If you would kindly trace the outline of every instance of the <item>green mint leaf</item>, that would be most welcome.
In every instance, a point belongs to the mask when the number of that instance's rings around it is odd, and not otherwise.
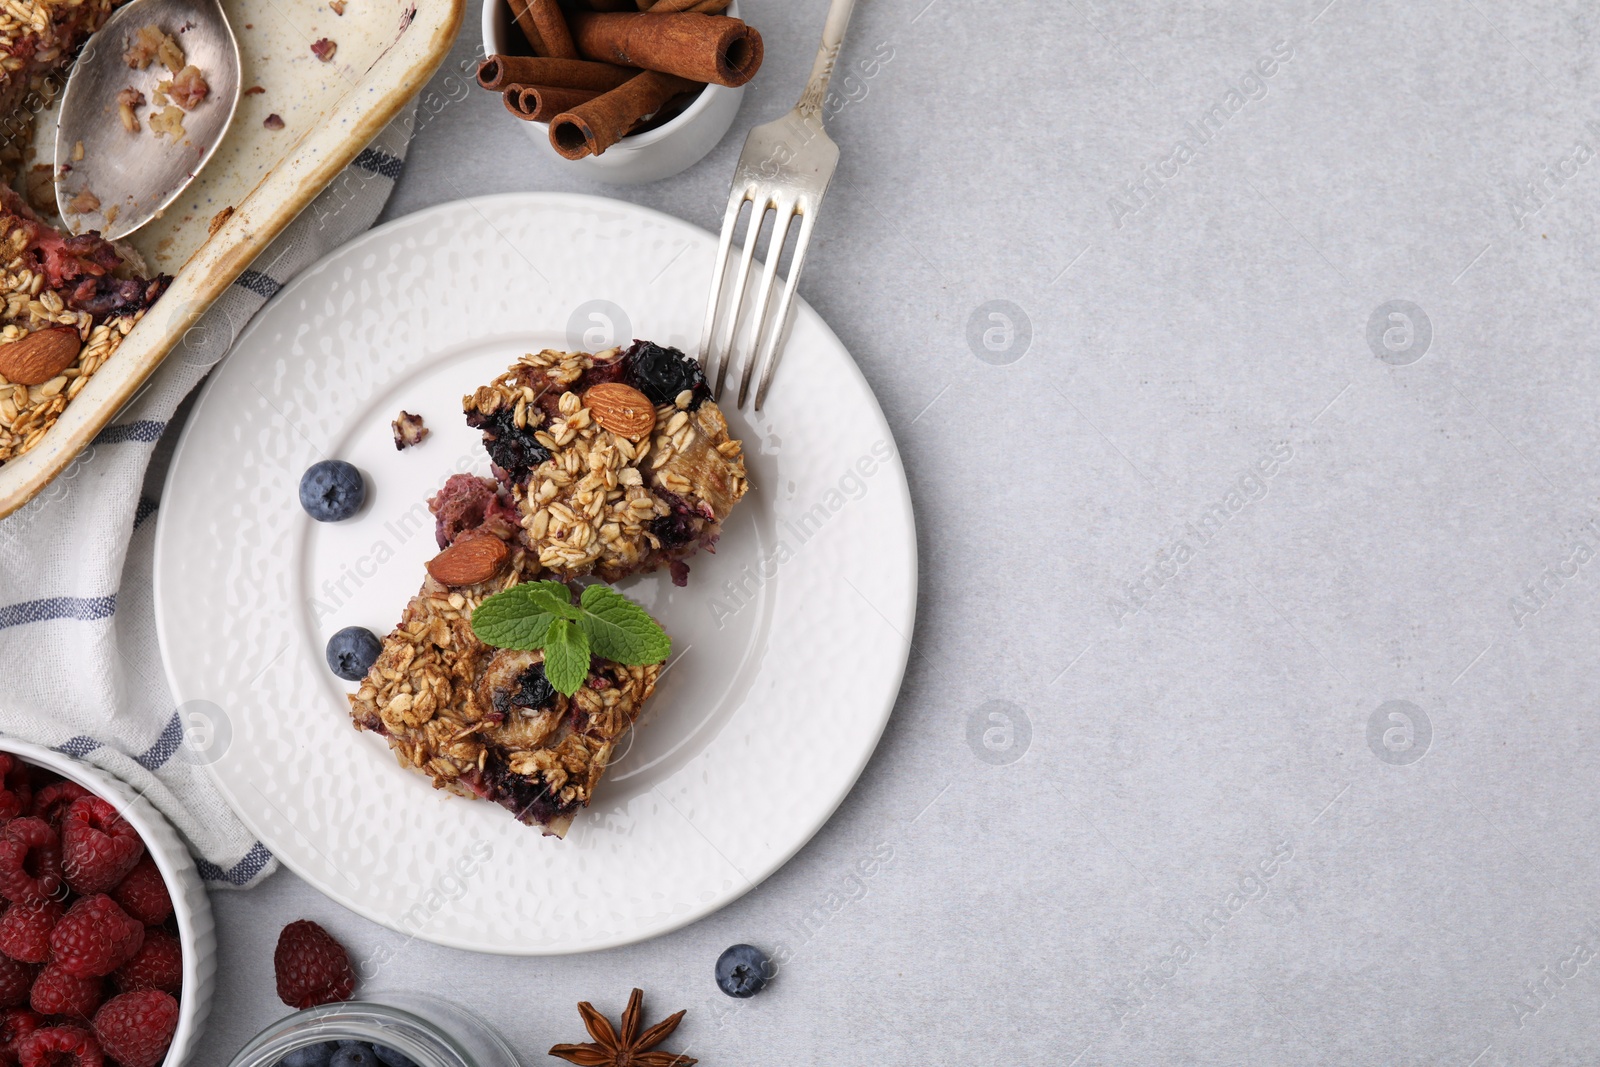
[[[670,653],[671,641],[664,631],[642,608],[609,586],[591,585],[583,589],[580,600],[583,615],[577,622],[587,636],[590,647],[595,655],[625,665],[644,665],[662,662]]]
[[[578,624],[565,619],[555,619],[549,624],[544,643],[544,672],[546,678],[556,690],[570,697],[582,686],[589,672],[590,654],[588,638]]]
[[[496,647],[531,651],[543,646],[549,626],[556,618],[556,614],[539,606],[527,593],[528,586],[522,584],[482,600],[471,616],[471,626],[476,636],[486,644]]]
[[[524,591],[524,596],[539,609],[560,618],[577,621],[581,614],[578,608],[572,606],[570,589],[563,583],[554,581],[538,581],[525,584],[516,588]]]

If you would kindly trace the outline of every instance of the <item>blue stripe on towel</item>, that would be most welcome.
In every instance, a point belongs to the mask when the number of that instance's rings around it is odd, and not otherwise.
[[[93,621],[111,616],[115,610],[116,599],[114,595],[88,598],[82,597],[56,597],[20,602],[0,608],[0,629],[36,622],[63,619],[72,619],[82,621]]]
[[[182,741],[184,734],[183,724],[179,712],[174,712],[156,742],[144,754],[134,757],[138,762],[149,770],[154,771],[163,765],[176,752]]]
[[[233,283],[266,299],[273,297],[282,287],[280,283],[264,273],[246,268]]]
[[[91,445],[104,445],[128,442],[153,443],[159,439],[166,425],[165,421],[151,420],[139,420],[134,422],[106,427],[92,440]]]
[[[218,865],[206,860],[197,858],[197,867],[202,880],[209,882],[223,882],[236,886],[246,885],[259,874],[272,859],[271,853],[258,841],[251,848],[244,858],[232,868],[225,871]]]
[[[353,161],[353,165],[393,180],[398,180],[403,170],[403,160],[374,148],[369,147],[362,150]]]

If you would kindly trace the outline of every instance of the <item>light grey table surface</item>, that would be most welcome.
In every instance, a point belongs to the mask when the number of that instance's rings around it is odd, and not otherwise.
[[[371,986],[433,991],[477,1007],[537,1065],[552,1042],[580,1040],[577,999],[617,1014],[631,986],[644,987],[653,1013],[690,1008],[677,1045],[709,1064],[1580,1064],[1600,1057],[1599,737],[1595,726],[1600,464],[1594,295],[1600,276],[1600,110],[1593,107],[1600,18],[1580,0],[1503,5],[1476,0],[969,4],[958,0],[866,0],[855,14],[832,131],[843,151],[801,288],[861,363],[899,440],[917,512],[922,579],[915,643],[902,694],[879,750],[837,815],[786,867],[738,902],[682,931],[633,948],[555,959],[488,958],[413,942],[348,913],[284,871],[253,892],[214,894],[220,933],[219,999],[197,1063],[218,1064],[284,1009],[272,995],[271,950],[284,922],[315,917],[361,955],[397,950]],[[746,0],[746,17],[765,33],[767,62],[725,142],[683,176],[640,188],[607,189],[538,154],[493,96],[475,91],[422,126],[387,217],[472,194],[560,189],[615,195],[714,228],[745,129],[790,107],[808,70],[826,3]],[[738,940],[794,951],[774,986],[733,1013],[710,979],[717,953]],[[479,46],[475,3],[450,64],[469,63]],[[864,879],[856,862],[877,852],[893,858]]]

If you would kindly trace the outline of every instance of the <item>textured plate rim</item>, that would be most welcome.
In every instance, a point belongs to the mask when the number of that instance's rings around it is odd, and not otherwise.
[[[919,593],[919,565],[914,509],[898,443],[891,458],[895,473],[892,498],[904,521],[900,533],[905,540],[906,600],[895,607],[898,618],[883,615],[899,636],[896,658],[885,662],[884,677],[893,681],[869,744],[863,744],[836,796],[818,808],[818,817],[785,848],[773,850],[767,864],[746,877],[730,892],[692,905],[653,924],[642,924],[626,932],[579,945],[548,947],[488,945],[465,938],[405,930],[392,919],[330,885],[272,846],[275,834],[262,832],[262,824],[238,805],[218,768],[208,762],[204,768],[230,809],[279,862],[320,893],[357,914],[391,930],[445,947],[500,956],[529,957],[571,955],[610,949],[648,941],[683,928],[734,903],[781,869],[825,827],[852,791],[878,747],[898,699],[911,650]],[[337,259],[356,256],[391,233],[424,224],[463,206],[511,209],[568,206],[584,210],[622,211],[680,228],[694,239],[715,243],[717,238],[699,226],[656,209],[606,197],[574,193],[512,192],[449,200],[385,222],[348,241],[301,271],[252,317],[230,350],[230,355],[252,340],[266,319],[265,312],[283,300],[292,299],[321,270]],[[164,548],[171,533],[167,509],[159,509],[153,545],[152,584],[156,630],[164,674],[174,698],[181,706],[183,696],[170,647],[163,593]],[[849,351],[822,316],[797,294],[796,315],[810,315],[825,337],[842,352],[851,383],[870,401],[869,410],[884,438],[894,443],[894,435],[872,389]],[[173,452],[163,489],[163,500],[172,491],[200,411],[222,378],[214,373],[205,381]]]

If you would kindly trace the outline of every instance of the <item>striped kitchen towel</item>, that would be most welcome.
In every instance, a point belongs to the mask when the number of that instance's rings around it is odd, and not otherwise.
[[[272,873],[277,861],[228,808],[185,738],[186,725],[165,682],[156,638],[151,577],[155,517],[166,466],[187,398],[260,307],[291,277],[374,223],[400,175],[414,118],[410,111],[394,121],[278,238],[198,321],[136,399],[39,498],[0,523],[0,661],[8,666],[0,691],[0,731],[69,753],[122,779],[154,803],[188,842],[209,885],[247,888]]]

